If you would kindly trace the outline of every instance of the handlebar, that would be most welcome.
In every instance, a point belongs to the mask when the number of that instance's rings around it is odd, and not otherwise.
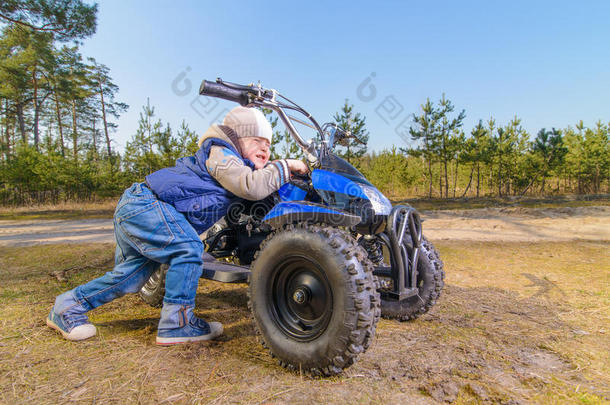
[[[249,105],[250,101],[249,92],[246,85],[243,89],[232,88],[221,82],[213,82],[204,80],[201,85],[199,90],[199,94],[220,98],[238,103],[243,106]]]
[[[304,153],[311,166],[315,167],[319,164],[318,155],[315,144],[312,142],[308,143],[303,140],[284,110],[285,109],[295,110],[305,115],[314,124],[323,141],[324,139],[324,134],[318,124],[312,116],[303,109],[274,90],[270,89],[265,89],[258,85],[240,85],[223,81],[219,78],[214,82],[203,80],[199,91],[200,95],[203,95],[220,98],[238,103],[243,106],[255,106],[271,109],[275,111]],[[277,95],[291,104],[289,104],[276,100]]]

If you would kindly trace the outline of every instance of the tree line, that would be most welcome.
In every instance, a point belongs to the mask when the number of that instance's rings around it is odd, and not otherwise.
[[[184,121],[176,131],[156,117],[154,109],[149,103],[142,108],[138,129],[121,155],[117,149],[112,135],[117,129],[116,120],[130,107],[117,99],[118,87],[113,81],[109,67],[91,57],[84,56],[79,49],[82,41],[96,32],[97,4],[90,5],[80,0],[13,0],[0,3],[0,99],[0,204],[18,205],[49,202],[56,203],[67,200],[88,200],[118,195],[132,182],[142,180],[145,175],[160,168],[173,165],[176,159],[197,150],[196,136]]]
[[[444,198],[492,196],[502,197],[511,196],[565,194],[597,194],[610,192],[610,136],[609,125],[599,121],[592,127],[586,127],[581,120],[573,127],[540,129],[533,138],[523,127],[520,119],[516,116],[505,124],[498,123],[493,117],[485,121],[480,120],[468,134],[462,126],[466,115],[465,109],[456,113],[454,104],[443,94],[437,103],[428,100],[420,106],[420,111],[413,114],[408,137],[403,140],[407,146],[397,146],[378,152],[368,152],[369,135],[363,115],[355,112],[348,100],[333,117],[336,124],[353,135],[346,143],[335,148],[335,152],[357,167],[368,179],[385,193],[396,198],[413,197]],[[299,157],[299,149],[285,132],[281,138],[283,156]]]
[[[92,35],[96,29],[97,4],[90,5],[80,0],[12,0],[0,3],[0,21],[2,25],[0,42],[0,202],[21,204],[31,201],[57,201],[61,199],[85,199],[103,191],[122,177],[120,156],[114,149],[112,134],[116,127],[116,120],[129,107],[116,99],[118,87],[113,81],[108,67],[92,58],[83,56],[78,48],[84,39]]]
[[[485,122],[480,119],[468,135],[463,131],[464,109],[456,114],[454,105],[443,95],[437,104],[427,100],[421,107],[421,112],[413,115],[413,124],[408,132],[414,145],[400,150],[407,156],[419,159],[425,168],[414,181],[426,182],[428,197],[436,196],[441,198],[485,195],[514,196],[529,194],[543,195],[564,193],[593,194],[608,192],[610,184],[610,140],[608,124],[599,121],[592,127],[586,127],[582,121],[563,129],[551,128],[542,128],[532,137],[523,127],[517,115],[506,124],[500,124],[492,117]]]
[[[160,168],[173,165],[176,159],[196,152],[198,137],[184,121],[177,130],[161,120],[149,102],[141,108],[138,129],[120,154],[112,137],[117,128],[116,121],[129,107],[118,99],[118,89],[107,66],[91,57],[82,56],[79,47],[83,40],[95,33],[97,8],[80,0],[12,0],[0,3],[0,136],[0,204],[14,205],[71,200],[88,200],[118,195],[131,183]],[[533,136],[523,129],[520,118],[515,117],[507,123],[499,123],[494,119],[480,120],[468,134],[464,130],[465,110],[456,111],[452,102],[443,95],[437,103],[427,100],[413,116],[405,146],[372,153],[368,148],[369,135],[364,118],[347,99],[333,118],[337,125],[352,135],[336,146],[335,151],[354,165],[386,194],[395,197],[416,196],[439,197],[539,195],[567,193],[608,193],[610,185],[609,125],[600,121],[588,128],[581,120],[574,127],[541,129]],[[288,133],[277,128],[277,118],[269,117],[275,132],[271,158],[302,157],[300,150]]]

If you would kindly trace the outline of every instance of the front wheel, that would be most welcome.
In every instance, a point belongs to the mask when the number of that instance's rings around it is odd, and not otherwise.
[[[417,282],[418,294],[401,301],[386,300],[382,298],[381,303],[381,313],[384,318],[397,319],[403,321],[412,320],[426,313],[436,302],[440,296],[444,283],[444,274],[443,263],[438,252],[434,246],[424,237],[422,241],[420,255],[418,260],[417,273]],[[411,242],[409,237],[405,236],[404,244],[408,246]]]
[[[375,286],[372,266],[363,250],[347,232],[330,227],[307,224],[290,225],[270,236],[263,243],[252,268],[249,292],[249,303],[257,329],[264,344],[284,367],[317,375],[334,375],[351,365],[371,344],[380,312],[380,301]]]

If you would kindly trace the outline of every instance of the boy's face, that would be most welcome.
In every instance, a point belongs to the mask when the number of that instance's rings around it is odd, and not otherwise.
[[[238,138],[238,142],[242,153],[242,157],[248,159],[255,164],[255,169],[260,169],[264,167],[268,161],[270,156],[270,142],[266,138],[258,137],[244,137],[242,138]]]

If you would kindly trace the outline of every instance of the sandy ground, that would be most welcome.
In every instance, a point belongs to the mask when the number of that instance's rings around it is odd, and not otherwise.
[[[423,225],[425,235],[431,240],[461,240],[530,242],[584,240],[606,241],[610,239],[610,206],[593,206],[587,207],[535,208],[492,208],[468,210],[428,211],[421,215],[425,221]]]
[[[39,244],[56,243],[114,243],[113,224],[112,219],[84,219],[82,220],[10,220],[0,221],[0,246],[26,246]]]
[[[581,240],[610,240],[610,207],[606,206],[592,207],[530,208],[494,208],[462,210],[423,211],[422,215],[424,222],[424,233],[431,240],[513,241],[518,242],[560,241]],[[23,246],[52,243],[114,243],[112,219],[84,219],[82,220],[8,220],[0,222],[0,246]]]

